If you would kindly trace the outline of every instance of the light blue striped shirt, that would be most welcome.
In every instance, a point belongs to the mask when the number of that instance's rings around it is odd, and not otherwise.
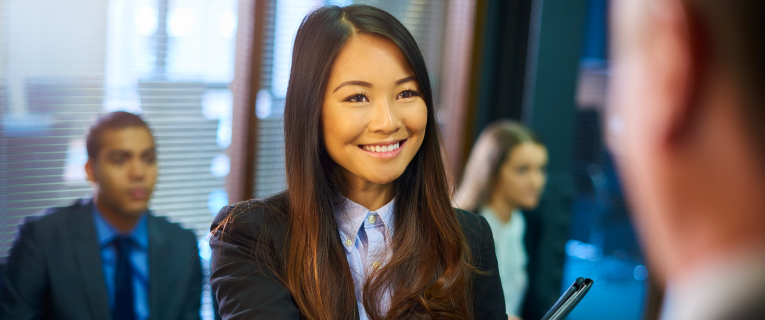
[[[393,212],[395,199],[377,210],[372,211],[346,198],[345,203],[334,213],[338,227],[339,233],[346,251],[346,255],[352,274],[360,320],[368,320],[368,316],[363,305],[363,288],[371,272],[384,266],[390,256],[386,249],[391,245],[393,232],[394,218]],[[384,296],[384,301],[379,302],[384,311],[389,307],[389,293]]]

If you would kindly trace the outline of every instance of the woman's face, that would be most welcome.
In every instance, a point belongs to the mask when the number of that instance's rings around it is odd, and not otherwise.
[[[351,36],[339,53],[332,67],[324,97],[321,113],[325,147],[330,157],[343,168],[346,177],[353,184],[361,183],[388,184],[400,176],[421,146],[427,123],[427,109],[414,74],[400,50],[389,40],[376,36],[358,34]]]
[[[500,168],[500,175],[496,186],[499,190],[507,202],[515,206],[525,209],[534,209],[538,204],[541,193],[545,185],[547,177],[546,168],[548,160],[547,150],[544,146],[534,143],[522,143],[513,148],[505,161]]]

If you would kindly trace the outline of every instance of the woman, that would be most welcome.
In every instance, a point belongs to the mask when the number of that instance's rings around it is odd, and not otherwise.
[[[430,82],[423,57],[413,37],[400,22],[385,12],[367,5],[323,7],[306,16],[296,35],[284,116],[287,183],[287,191],[265,199],[251,200],[223,208],[214,221],[210,243],[213,250],[211,282],[223,319],[506,319],[490,229],[484,218],[451,207],[436,125]]]
[[[520,209],[534,209],[537,205],[546,181],[547,150],[529,129],[518,123],[510,121],[499,121],[488,126],[482,133],[475,145],[468,161],[462,182],[454,200],[457,207],[478,212],[486,219],[491,227],[496,246],[499,270],[505,296],[506,312],[513,317],[518,318],[527,287],[528,281],[526,269],[527,256],[524,244],[525,221]]]

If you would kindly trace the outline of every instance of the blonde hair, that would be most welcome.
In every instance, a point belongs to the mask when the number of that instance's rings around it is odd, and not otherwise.
[[[460,185],[453,199],[453,204],[459,208],[474,212],[487,202],[494,186],[501,167],[513,149],[520,144],[526,143],[543,144],[530,129],[518,122],[507,120],[501,120],[492,123],[484,129],[474,146],[466,165]]]

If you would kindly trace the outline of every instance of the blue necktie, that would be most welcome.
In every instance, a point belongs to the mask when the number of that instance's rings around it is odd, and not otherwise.
[[[133,299],[132,276],[132,268],[130,262],[131,250],[132,245],[131,240],[127,237],[117,237],[114,241],[118,256],[115,276],[114,280],[115,286],[115,303],[112,312],[112,316],[113,320],[135,320],[135,316]]]

